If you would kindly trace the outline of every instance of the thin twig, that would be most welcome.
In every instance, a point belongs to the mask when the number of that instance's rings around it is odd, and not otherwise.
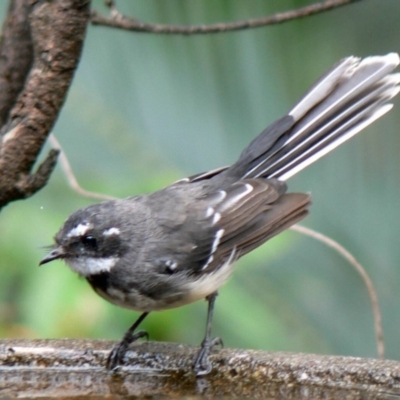
[[[98,193],[88,191],[82,188],[79,184],[72,170],[71,166],[65,153],[57,139],[55,138],[54,134],[49,134],[49,140],[53,148],[60,151],[59,157],[59,161],[69,184],[71,188],[79,194],[83,196],[103,200],[113,200],[117,198],[110,196]]]
[[[378,297],[372,281],[364,268],[350,252],[337,242],[330,238],[318,232],[300,225],[293,225],[290,229],[313,238],[323,243],[329,247],[335,250],[352,265],[361,277],[367,289],[370,298],[374,320],[375,331],[377,347],[379,358],[383,359],[385,353],[381,315],[378,301]]]
[[[160,34],[177,34],[182,35],[205,34],[235,31],[255,28],[283,23],[292,20],[306,17],[353,3],[360,0],[325,0],[325,1],[300,8],[295,10],[279,13],[264,17],[225,23],[219,23],[208,25],[183,26],[149,23],[147,23],[125,16],[116,10],[113,0],[107,3],[110,8],[110,16],[108,17],[101,14],[96,10],[92,10],[91,15],[91,24],[111,27],[136,32]]]

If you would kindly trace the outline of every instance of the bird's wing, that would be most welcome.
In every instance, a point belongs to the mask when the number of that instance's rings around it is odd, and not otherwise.
[[[254,179],[245,179],[209,194],[192,205],[192,211],[178,231],[185,234],[185,243],[191,243],[190,248],[175,253],[172,248],[170,254],[175,254],[174,259],[164,261],[171,267],[164,270],[170,273],[185,270],[197,274],[210,273],[217,269],[228,259],[237,259],[303,218],[307,215],[307,209],[310,203],[310,196],[306,194],[291,193],[285,194],[286,187],[283,183],[276,180]],[[169,243],[174,243],[172,231],[169,238]],[[177,250],[180,244],[175,243]]]

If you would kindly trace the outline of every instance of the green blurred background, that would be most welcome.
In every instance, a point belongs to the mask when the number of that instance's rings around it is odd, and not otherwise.
[[[285,113],[316,78],[340,58],[350,55],[362,56],[400,51],[400,2],[396,0],[366,0],[334,11],[280,25],[233,33],[189,37],[137,34],[99,27],[89,27],[81,63],[54,132],[64,148],[81,185],[87,189],[120,197],[156,190],[182,177],[233,162],[247,143],[267,125]],[[237,272],[221,291],[217,302],[214,331],[230,347],[367,356],[376,356],[372,314],[366,290],[359,277],[341,257],[323,245],[292,231],[281,235],[237,263]],[[399,201],[400,197],[400,100],[395,100],[395,109],[356,138],[291,180],[289,189],[313,193],[312,213],[303,224],[326,234],[347,247],[364,265],[376,285],[381,305],[388,358],[399,359],[400,289]],[[52,243],[52,237],[71,212],[96,201],[80,197],[70,189],[59,166],[47,187],[31,199],[10,204],[0,215],[0,336],[6,338],[85,337],[119,339],[138,314],[106,303],[60,261],[39,268],[37,264],[46,251],[41,247]],[[259,17],[313,3],[305,0],[169,0],[117,1],[120,11],[145,21],[180,24],[202,24]],[[206,307],[204,301],[178,309],[152,314],[143,325],[153,339],[199,344],[204,334]],[[103,1],[94,1],[94,7],[103,10]],[[2,18],[8,1],[0,2]]]

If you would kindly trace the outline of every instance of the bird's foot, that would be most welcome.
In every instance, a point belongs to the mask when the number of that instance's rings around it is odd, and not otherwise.
[[[223,347],[223,342],[221,338],[217,337],[216,338],[203,340],[200,350],[197,355],[193,366],[196,376],[202,376],[206,375],[210,373],[212,369],[212,365],[209,359],[209,353],[214,347],[219,345]]]
[[[148,333],[145,331],[139,331],[128,338],[123,338],[121,342],[114,347],[111,351],[107,359],[106,367],[109,371],[113,372],[117,371],[117,370],[122,363],[125,354],[128,349],[130,344],[134,342],[140,338],[145,337],[148,339]]]

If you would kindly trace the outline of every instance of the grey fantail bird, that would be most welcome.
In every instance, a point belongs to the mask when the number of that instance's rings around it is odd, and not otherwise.
[[[399,63],[399,56],[393,53],[385,56],[375,56],[362,59],[351,57],[343,59],[318,80],[290,112],[269,126],[251,142],[232,166],[200,174],[184,179],[154,193],[96,204],[79,210],[70,216],[56,235],[54,248],[39,264],[44,264],[56,259],[63,259],[70,268],[85,278],[98,294],[116,305],[143,312],[108,356],[107,367],[114,371],[121,363],[130,343],[147,334],[143,331],[135,332],[137,327],[150,312],[177,307],[205,298],[208,302],[206,334],[194,363],[196,375],[204,375],[212,369],[208,356],[211,347],[221,343],[220,338],[211,338],[212,317],[217,291],[226,281],[233,271],[232,263],[238,259],[305,217],[310,203],[310,195],[300,193],[286,193],[286,180],[350,138],[390,110],[393,105],[388,103],[399,91],[400,74],[391,74]]]

